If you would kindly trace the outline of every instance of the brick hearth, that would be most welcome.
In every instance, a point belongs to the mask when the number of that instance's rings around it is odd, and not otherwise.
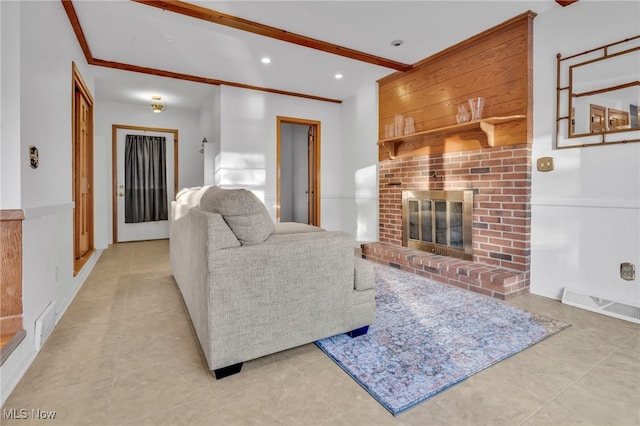
[[[363,244],[363,255],[369,259],[397,267],[444,282],[503,299],[529,291],[530,245],[530,215],[531,147],[527,144],[385,160],[379,162],[379,242]],[[473,213],[473,261],[465,261],[436,255],[402,247],[402,190],[474,190]]]
[[[504,300],[528,292],[528,283],[527,274],[504,268],[429,253],[404,247],[400,247],[384,243],[365,243],[361,245],[363,258],[442,282],[489,296]]]

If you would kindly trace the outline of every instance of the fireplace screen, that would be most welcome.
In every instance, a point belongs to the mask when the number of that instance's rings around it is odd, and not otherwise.
[[[471,242],[472,228],[472,213],[473,191],[403,191],[402,196],[403,218],[403,245],[409,247],[444,255],[467,259],[472,259],[472,246]]]

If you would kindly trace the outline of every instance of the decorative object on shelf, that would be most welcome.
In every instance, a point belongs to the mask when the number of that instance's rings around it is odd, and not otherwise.
[[[409,117],[405,119],[404,134],[406,135],[410,134],[415,133],[414,119],[410,117]]]
[[[483,147],[491,147],[505,145],[504,141],[500,139],[496,140],[495,127],[507,123],[526,119],[525,115],[512,115],[514,116],[496,117],[488,117],[483,119],[456,124],[433,129],[425,130],[406,135],[403,135],[378,141],[378,145],[383,147],[387,151],[390,158],[396,158],[399,154],[399,148],[402,144],[407,144],[413,148],[400,154],[401,156],[415,155],[423,147],[427,147],[431,145],[433,140],[437,145],[437,141],[448,136],[460,134],[462,132],[475,132],[479,131],[485,134],[483,140],[478,140]]]
[[[468,100],[471,112],[471,119],[474,120],[478,120],[482,118],[482,114],[484,106],[484,98],[482,97],[475,97]]]
[[[391,138],[395,136],[395,125],[393,124],[386,124],[385,127],[385,138]]]
[[[151,104],[150,104],[154,113],[159,113],[166,110],[166,103],[162,98],[161,96],[153,96],[151,100]]]
[[[401,136],[403,135],[404,123],[404,116],[401,114],[396,114],[395,117],[395,136]]]
[[[456,116],[456,119],[458,124],[463,123],[469,121],[470,117],[469,113],[464,105],[460,105],[458,108],[458,112]]]
[[[38,168],[39,164],[39,157],[38,148],[33,145],[29,145],[29,149],[30,167],[34,169]]]

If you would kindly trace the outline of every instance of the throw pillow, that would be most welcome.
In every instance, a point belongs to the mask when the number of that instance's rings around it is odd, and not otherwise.
[[[264,242],[275,230],[275,224],[271,218],[265,206],[252,192],[245,189],[224,189],[217,187],[210,187],[203,195],[200,201],[200,208],[222,215],[225,220],[242,245],[252,245]]]

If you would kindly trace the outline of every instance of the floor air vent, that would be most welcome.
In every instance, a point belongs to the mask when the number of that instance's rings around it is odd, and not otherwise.
[[[55,318],[56,314],[55,309],[55,302],[51,302],[36,321],[35,324],[35,345],[38,351],[40,350],[42,346],[49,336],[53,330],[55,326]]]
[[[581,308],[625,320],[640,324],[640,307],[635,306],[588,294],[581,291],[565,288],[563,292],[562,303]]]

